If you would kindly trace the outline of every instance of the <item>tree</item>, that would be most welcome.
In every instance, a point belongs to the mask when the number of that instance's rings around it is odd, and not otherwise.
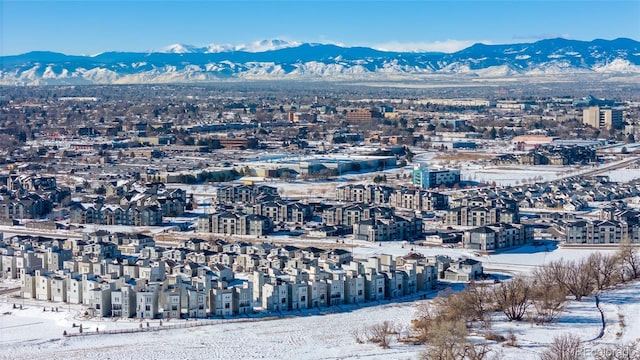
[[[490,131],[489,132],[489,138],[492,139],[496,139],[497,135],[497,129],[496,131],[495,127],[492,127]]]
[[[556,284],[562,287],[568,293],[574,296],[577,301],[581,301],[582,297],[591,295],[595,287],[595,282],[589,269],[589,265],[586,260],[574,261],[567,261],[561,259],[549,263],[545,266],[537,270],[535,278],[539,281],[548,284]]]
[[[530,303],[531,289],[531,283],[523,278],[518,277],[508,281],[504,282],[493,288],[493,295],[497,306],[507,317],[511,321],[521,321],[523,318]]]
[[[213,138],[210,143],[209,146],[210,149],[219,149],[223,148],[223,147],[219,139],[217,138]]]
[[[616,255],[619,259],[621,267],[622,267],[621,272],[622,280],[625,280],[625,278],[636,279],[640,276],[640,256],[639,256],[636,248],[627,240],[621,243],[618,251]]]
[[[619,280],[620,261],[619,257],[615,256],[605,255],[601,253],[592,253],[587,260],[587,267],[595,283],[595,287],[599,290],[605,289],[615,284]]]
[[[472,282],[462,291],[457,293],[458,302],[451,302],[451,307],[455,307],[461,311],[467,322],[481,321],[486,328],[490,327],[491,316],[486,316],[487,313],[493,310],[495,304],[492,299],[489,288],[482,284]]]
[[[433,323],[427,343],[428,349],[422,354],[421,358],[427,360],[481,360],[487,358],[490,350],[486,343],[475,343],[467,340],[468,330],[463,321],[442,321]]]
[[[377,324],[371,326],[367,328],[366,333],[367,339],[369,342],[378,343],[383,349],[388,349],[393,336],[397,336],[398,332],[397,328],[392,321],[385,321],[384,322]]]
[[[377,184],[378,183],[383,182],[387,182],[387,180],[386,175],[377,175],[373,178],[373,182]]]
[[[536,279],[533,284],[531,296],[533,305],[535,310],[535,320],[539,323],[550,323],[557,319],[564,310],[566,301],[567,293],[560,285],[553,283],[551,284],[540,281]]]
[[[583,351],[580,339],[575,335],[569,333],[565,333],[554,338],[553,342],[549,346],[540,356],[540,360],[582,360],[584,357],[584,351]]]
[[[413,159],[415,154],[411,151],[409,147],[405,146],[404,149],[405,153],[405,157],[408,162],[412,162]]]
[[[481,321],[485,327],[489,326],[490,317],[484,315],[492,310],[494,305],[487,287],[473,283],[460,292],[447,292],[439,296],[431,302],[422,304],[418,309],[417,318],[412,321],[413,328],[416,332],[416,340],[425,344],[428,348],[422,357],[426,359],[484,359],[489,351],[486,344],[475,344],[467,340],[468,329],[474,322]]]

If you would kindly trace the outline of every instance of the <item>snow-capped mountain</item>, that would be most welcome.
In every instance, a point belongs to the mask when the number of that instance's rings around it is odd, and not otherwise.
[[[256,41],[251,43],[234,45],[232,44],[212,44],[202,47],[197,47],[192,45],[180,44],[176,44],[170,45],[161,49],[156,52],[165,53],[174,53],[178,54],[191,53],[215,53],[239,51],[250,52],[262,52],[281,49],[289,47],[294,47],[301,44],[297,42],[289,42],[277,39],[266,40]]]
[[[32,52],[20,55],[0,57],[0,84],[10,85],[59,84],[163,83],[202,82],[241,79],[269,80],[292,79],[314,79],[330,81],[357,79],[383,80],[388,79],[413,79],[428,75],[446,75],[459,77],[496,78],[519,76],[582,76],[586,74],[640,74],[640,41],[621,38],[613,40],[578,41],[563,39],[549,39],[531,43],[500,45],[477,44],[454,53],[387,52],[365,47],[344,47],[330,44],[290,43],[280,40],[268,40],[242,45],[211,45],[203,47],[172,45],[159,51],[143,53],[123,52],[108,52],[93,56],[76,56],[50,52]]]

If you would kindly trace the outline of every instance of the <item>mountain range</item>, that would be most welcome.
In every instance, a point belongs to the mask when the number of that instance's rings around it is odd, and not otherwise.
[[[245,45],[213,45],[198,47],[177,44],[153,52],[108,52],[92,56],[67,55],[53,52],[40,51],[11,56],[0,56],[0,85],[110,84],[211,82],[247,79],[254,80],[372,80],[417,79],[425,76],[438,75],[479,78],[499,78],[525,76],[581,76],[588,74],[640,75],[640,42],[630,39],[580,41],[557,38],[528,43],[495,45],[477,44],[453,53],[423,52],[393,52],[364,47],[345,47],[332,44],[302,43],[291,43],[281,40],[267,40]]]

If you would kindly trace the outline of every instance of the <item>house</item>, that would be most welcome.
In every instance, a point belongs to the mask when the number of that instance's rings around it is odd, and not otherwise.
[[[30,299],[32,298],[36,298],[36,287],[38,286],[36,283],[36,277],[35,272],[26,272],[23,268],[20,275],[21,287],[20,293],[21,297]]]
[[[136,291],[133,285],[125,284],[120,289],[111,291],[111,316],[118,318],[130,318],[136,316]]]
[[[252,299],[253,293],[253,284],[248,281],[235,281],[228,285],[233,288],[233,305],[234,315],[246,314],[253,313],[253,303]]]
[[[168,286],[167,288],[163,289],[159,296],[159,312],[163,319],[180,319],[182,314],[182,290],[183,288],[181,283],[176,284]]]
[[[51,279],[50,283],[51,301],[56,302],[67,302],[67,296],[66,289],[67,291],[66,281],[66,277],[55,274]]]
[[[111,295],[111,287],[97,287],[92,289],[89,293],[89,308],[94,310],[95,316],[106,317],[111,316],[112,312]]]
[[[142,319],[154,319],[158,318],[160,314],[158,306],[158,301],[161,284],[157,283],[150,283],[140,291],[136,292],[136,317]]]
[[[327,286],[326,282],[308,280],[307,282],[309,298],[309,307],[312,308],[324,307],[328,305],[327,298]]]
[[[207,308],[210,303],[209,295],[209,289],[198,287],[191,286],[186,288],[186,309],[185,309],[183,304],[183,311],[186,310],[186,314],[187,318],[206,318]]]
[[[66,282],[66,286],[67,302],[71,304],[82,304],[83,302],[82,295],[83,297],[83,277],[79,274],[75,272],[71,272],[66,274],[67,279]]]
[[[348,271],[344,281],[344,289],[345,293],[344,297],[347,304],[355,304],[365,302],[365,278],[362,274],[357,271]]]
[[[466,259],[458,261],[452,262],[448,268],[444,272],[444,280],[458,282],[468,282],[473,280],[478,279],[482,276],[483,272],[481,263],[475,260],[471,259]]]
[[[234,308],[234,294],[235,292],[233,288],[228,288],[225,283],[219,281],[217,286],[210,290],[210,312],[217,316],[231,316],[237,313]]]
[[[289,304],[289,288],[287,284],[278,279],[276,279],[272,282],[265,283],[262,287],[262,308],[268,311],[286,311],[290,309]]]
[[[327,279],[326,278],[327,288],[328,305],[333,306],[343,304],[345,300],[345,292],[344,271],[342,270],[337,271],[332,269],[331,273],[333,276]]]
[[[291,310],[306,309],[309,307],[309,289],[306,283],[291,282],[287,284],[289,288],[288,291],[289,298],[288,301],[290,305]]]

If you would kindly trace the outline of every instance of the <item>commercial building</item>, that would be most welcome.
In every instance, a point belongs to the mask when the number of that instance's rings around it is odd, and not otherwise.
[[[604,129],[618,128],[622,127],[623,119],[622,110],[618,108],[603,108],[596,106],[590,107],[583,110],[583,122],[585,125],[589,125],[595,128]]]

